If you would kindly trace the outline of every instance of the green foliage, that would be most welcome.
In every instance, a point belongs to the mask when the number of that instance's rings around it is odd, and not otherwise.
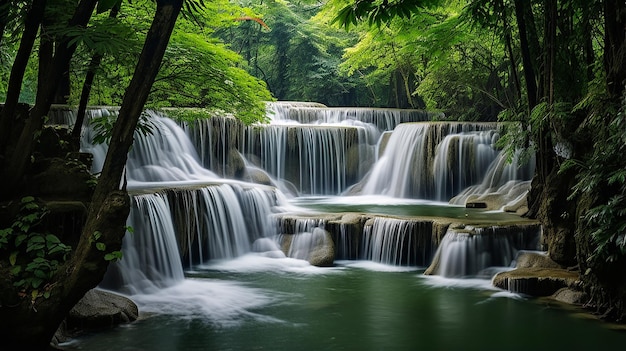
[[[92,142],[95,144],[109,143],[110,141],[112,131],[115,121],[117,118],[117,114],[102,114],[101,116],[93,117],[90,121],[94,131],[94,136]],[[136,130],[138,132],[145,135],[149,135],[153,134],[154,126],[147,113],[143,113],[140,117]]]
[[[263,120],[265,116],[265,106],[264,102],[273,100],[266,88],[264,82],[252,76],[239,66],[243,64],[241,57],[216,40],[200,35],[189,33],[175,33],[170,42],[158,77],[153,87],[150,106],[159,107],[205,107],[211,110],[220,111],[233,114],[248,124],[257,121]]]
[[[440,1],[416,0],[379,0],[375,1],[361,0],[356,0],[347,4],[338,10],[336,17],[332,20],[331,24],[336,23],[348,29],[351,25],[356,26],[362,22],[366,22],[370,26],[375,26],[379,27],[383,24],[387,24],[396,18],[403,19],[409,19],[422,8],[432,6]],[[345,1],[334,1],[335,4],[345,3]]]
[[[39,225],[48,211],[39,205],[33,197],[24,197],[21,201],[19,213],[10,228],[0,229],[0,253],[9,255],[10,273],[15,286],[23,292],[32,292],[31,296],[33,300],[40,296],[49,297],[46,293],[47,285],[51,280],[62,262],[66,260],[71,251],[70,247],[61,242],[57,236],[49,233],[38,232]]]
[[[624,97],[619,111],[612,114],[610,106],[605,106],[603,110],[608,113],[592,112],[587,121],[588,127],[597,132],[593,139],[594,146],[593,151],[587,158],[580,160],[570,160],[562,165],[562,171],[574,168],[578,172],[576,177],[577,183],[573,188],[570,198],[580,195],[594,199],[594,204],[584,215],[583,219],[595,246],[594,254],[587,259],[612,262],[626,255],[626,160],[624,156],[626,152],[626,97]]]
[[[90,243],[94,244],[95,248],[99,251],[104,252],[108,249],[107,248],[106,244],[98,240],[102,237],[102,232],[96,231],[90,236]],[[104,255],[104,261],[119,261],[123,256],[122,252],[118,250],[114,250]],[[132,232],[132,228],[127,226],[127,231]]]

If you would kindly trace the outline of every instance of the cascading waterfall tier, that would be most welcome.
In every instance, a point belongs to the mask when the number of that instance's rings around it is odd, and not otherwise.
[[[183,279],[183,269],[215,259],[231,259],[250,252],[254,241],[276,232],[272,218],[273,209],[276,205],[276,197],[272,188],[246,187],[236,183],[200,186],[189,188],[168,188],[132,195],[133,205],[127,224],[133,229],[133,233],[127,233],[123,243],[123,259],[119,262],[112,264],[103,283],[104,287],[131,293],[145,293],[155,289],[170,285]]]
[[[167,197],[160,193],[138,195],[132,196],[132,203],[131,212],[127,222],[134,232],[125,234],[122,246],[123,257],[120,261],[111,263],[100,286],[132,295],[140,293],[152,293],[162,288],[176,284],[184,279],[184,275],[171,214],[170,203]]]
[[[368,260],[381,263],[399,266],[426,266],[430,261],[433,253],[436,247],[436,239],[432,238],[434,233],[433,228],[432,221],[405,220],[392,218],[378,217],[365,224],[362,243],[362,258]]]
[[[388,141],[383,153],[362,185],[360,194],[381,195],[396,197],[425,199],[439,201],[446,201],[474,184],[480,184],[488,173],[499,175],[491,177],[489,189],[503,185],[509,181],[527,180],[532,172],[526,168],[520,168],[516,165],[502,162],[503,157],[500,151],[495,148],[495,143],[499,137],[497,124],[490,123],[435,122],[437,123],[407,123],[397,126]]]
[[[309,217],[300,217],[287,214],[276,216],[279,235],[275,239],[289,257],[302,258],[303,247],[311,246],[312,242],[321,240],[322,232],[329,234],[334,245],[334,255],[337,260],[368,260],[380,263],[399,266],[425,266],[429,264],[437,247],[440,235],[438,227],[432,219],[421,219],[382,217],[354,214],[334,215],[326,215],[321,218]]]
[[[297,102],[272,102],[267,104],[269,124],[255,124],[247,127],[233,117],[213,117],[182,124],[199,153],[202,165],[223,177],[246,179],[255,178],[245,174],[245,170],[251,171],[251,165],[266,172],[281,189],[294,189],[298,194],[319,195],[337,195],[360,180],[369,170],[375,159],[375,151],[381,132],[391,130],[400,123],[422,121],[433,118],[436,114],[420,110],[361,108],[328,108],[321,104]]]
[[[541,250],[541,228],[539,224],[516,225],[481,227],[465,226],[461,228],[455,227],[449,228],[437,250],[431,266],[427,269],[426,274],[435,274],[446,277],[456,278],[472,276],[485,277],[492,277],[495,270],[507,269],[516,258],[519,250]]]
[[[183,269],[215,259],[230,259],[252,252],[275,252],[289,235],[290,245],[282,248],[287,256],[310,259],[310,252],[333,247],[332,259],[362,259],[395,265],[426,266],[433,256],[444,262],[443,275],[478,274],[483,266],[504,264],[505,260],[467,259],[484,246],[504,251],[505,244],[495,242],[515,240],[516,235],[484,235],[492,229],[480,229],[473,236],[461,237],[466,233],[450,234],[447,241],[473,243],[459,255],[435,253],[440,238],[433,221],[370,216],[351,219],[308,218],[294,221],[276,220],[277,205],[282,194],[278,188],[220,178],[244,178],[250,164],[260,167],[276,180],[293,184],[299,194],[337,195],[361,180],[376,160],[375,149],[382,133],[394,129],[385,150],[363,185],[363,193],[444,201],[473,186],[487,184],[477,192],[483,192],[524,178],[526,173],[512,167],[507,170],[500,152],[494,146],[499,134],[495,123],[405,123],[434,117],[424,112],[352,108],[343,109],[294,102],[285,104],[267,104],[273,111],[270,124],[246,126],[231,117],[214,117],[190,123],[178,123],[168,118],[165,112],[145,111],[151,134],[137,133],[127,166],[129,188],[134,194],[129,225],[136,230],[124,239],[124,259],[112,265],[103,284],[133,293],[149,291],[173,284],[183,279]],[[106,145],[93,145],[93,129],[85,128],[82,141],[84,150],[94,153],[94,171],[101,169],[106,151]],[[115,117],[117,110],[101,108],[88,111],[91,118]],[[516,249],[534,249],[533,245],[508,244]],[[447,257],[463,257],[464,266]],[[504,254],[490,254],[494,256],[510,257]]]
[[[415,109],[370,108],[364,107],[351,107],[331,108],[323,106],[311,105],[300,105],[284,104],[279,102],[268,105],[270,112],[270,117],[272,122],[294,123],[305,124],[339,124],[343,123],[348,124],[357,122],[374,125],[380,131],[393,130],[398,124],[410,122],[429,121],[435,118],[440,118],[444,116],[440,113],[437,113]]]

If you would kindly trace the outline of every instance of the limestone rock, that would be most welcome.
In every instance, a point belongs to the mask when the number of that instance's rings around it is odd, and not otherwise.
[[[558,268],[542,268],[535,267],[531,268],[517,268],[511,271],[501,272],[495,275],[492,281],[494,286],[506,290],[517,293],[533,296],[549,296],[553,294],[558,290],[564,288],[573,288],[578,285],[579,277],[578,273]]]
[[[253,183],[271,186],[275,186],[274,185],[269,175],[263,170],[259,168],[255,167],[248,167],[247,169],[247,173],[249,180]]]
[[[74,306],[66,318],[59,327],[51,341],[51,345],[56,346],[85,331],[113,327],[120,324],[128,323],[134,321],[138,318],[138,308],[133,301],[123,296],[102,290],[96,289],[92,289],[86,293],[84,297]]]
[[[84,297],[73,307],[66,319],[68,328],[93,329],[111,327],[120,324],[131,322],[138,318],[138,308],[134,302],[126,297],[102,290],[92,289],[86,293]]]
[[[553,261],[546,253],[535,251],[521,251],[518,255],[516,261],[516,268],[553,268],[555,269],[562,268],[559,264]]]
[[[583,304],[586,297],[586,294],[583,292],[575,289],[567,288],[560,289],[552,295],[552,298],[558,301],[569,304],[579,305]]]
[[[322,267],[328,267],[334,265],[335,253],[335,249],[334,244],[328,232],[326,232],[326,238],[322,241],[318,242],[309,255],[308,261],[312,265]]]
[[[311,265],[323,267],[333,266],[335,257],[335,245],[329,232],[320,228],[315,228],[312,232],[308,232],[289,235],[283,235],[281,245],[281,249],[289,257],[299,259],[307,260]]]

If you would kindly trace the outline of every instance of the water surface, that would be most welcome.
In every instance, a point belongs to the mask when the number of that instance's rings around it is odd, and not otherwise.
[[[381,350],[582,350],[586,349],[621,350],[626,343],[626,334],[608,329],[598,321],[577,318],[568,310],[537,300],[527,299],[493,288],[488,280],[472,279],[454,280],[422,275],[423,269],[418,267],[394,267],[359,261],[341,261],[333,268],[318,268],[296,259],[274,259],[250,255],[234,260],[213,263],[188,272],[184,282],[155,294],[132,297],[140,307],[141,315],[138,321],[115,329],[83,337],[66,345],[68,349],[95,350]]]

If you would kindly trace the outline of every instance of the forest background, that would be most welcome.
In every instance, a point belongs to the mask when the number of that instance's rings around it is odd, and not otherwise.
[[[615,0],[504,0],[261,1],[141,0],[134,1],[0,0],[0,97],[6,99],[0,114],[0,199],[3,203],[0,230],[1,307],[3,339],[22,345],[45,345],[65,313],[90,288],[96,285],[121,244],[129,203],[123,182],[123,169],[135,129],[145,127],[143,108],[196,107],[208,112],[231,113],[247,123],[265,120],[264,102],[272,99],[322,102],[329,106],[370,106],[430,109],[444,112],[449,120],[514,121],[501,146],[509,151],[522,148],[536,159],[537,169],[529,199],[531,216],[542,221],[552,260],[580,272],[583,288],[589,296],[588,306],[609,320],[623,321],[626,314],[626,130],[624,106],[626,3]],[[91,206],[80,235],[67,239],[35,233],[41,214],[29,175],[37,171],[40,138],[51,104],[79,105],[79,118],[64,151],[77,151],[83,110],[88,104],[121,106],[118,121],[100,120],[112,143],[105,166],[85,200]]]

